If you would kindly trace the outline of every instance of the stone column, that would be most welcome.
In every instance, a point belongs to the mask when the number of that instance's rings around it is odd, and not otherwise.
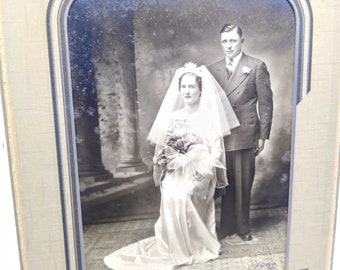
[[[137,93],[136,73],[135,62],[134,30],[133,18],[134,14],[132,9],[124,12],[121,20],[117,22],[118,31],[115,32],[114,74],[117,96],[119,104],[118,109],[118,119],[120,135],[120,141],[121,145],[120,150],[120,161],[116,170],[118,172],[140,172],[148,170],[140,157],[139,141]]]
[[[81,182],[107,180],[112,179],[112,174],[105,169],[102,162],[100,143],[98,113],[97,98],[94,68],[92,61],[93,53],[93,43],[92,28],[93,22],[89,12],[91,5],[79,1],[75,1],[68,15],[68,32],[70,59],[72,90],[74,113],[74,119],[76,136],[78,167],[78,171]]]
[[[107,158],[104,163],[112,172],[116,171],[115,178],[126,177],[140,175],[135,172],[147,172],[148,168],[143,163],[139,155],[137,101],[137,92],[134,45],[134,12],[132,0],[126,0],[118,2],[109,0],[96,1],[91,0],[87,1],[75,1],[70,11],[68,23],[73,93],[74,99],[75,120],[77,136],[79,175],[91,175],[96,171],[106,171],[102,162],[101,150],[105,151],[105,156],[114,156],[114,164],[107,164]],[[107,140],[111,138],[115,141],[111,144],[112,148],[108,147]],[[116,129],[116,123],[118,131],[113,136],[112,128]],[[101,141],[105,147],[101,149]],[[107,151],[112,150],[112,155]]]
[[[143,171],[147,170],[140,157],[139,150],[138,125],[137,104],[136,80],[135,66],[131,64],[123,67],[118,67],[115,76],[117,80],[118,92],[118,98],[120,102],[119,121],[121,144],[121,150],[120,148],[121,155],[117,170],[119,172],[127,172]],[[133,51],[124,52],[129,53],[131,58],[135,56]],[[127,78],[124,74],[130,74]]]

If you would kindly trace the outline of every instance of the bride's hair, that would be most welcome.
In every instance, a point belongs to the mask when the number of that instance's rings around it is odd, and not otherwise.
[[[202,92],[202,77],[193,72],[187,72],[183,74],[179,77],[179,92],[180,90],[182,78],[186,75],[194,76],[199,88],[200,92]]]

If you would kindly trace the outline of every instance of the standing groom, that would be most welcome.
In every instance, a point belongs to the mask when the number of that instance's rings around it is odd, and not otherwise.
[[[244,40],[241,28],[237,25],[227,24],[222,27],[220,32],[221,42],[225,57],[208,68],[225,91],[237,117],[240,123],[240,126],[232,130],[231,135],[224,138],[227,166],[227,173],[229,185],[226,189],[226,193],[222,196],[221,209],[221,221],[219,230],[220,238],[228,235],[237,234],[245,241],[251,241],[252,237],[249,222],[249,217],[251,190],[255,173],[255,156],[259,154],[263,149],[265,144],[265,140],[269,138],[271,128],[273,107],[272,92],[270,84],[270,77],[264,62],[247,55],[242,51],[242,47]]]

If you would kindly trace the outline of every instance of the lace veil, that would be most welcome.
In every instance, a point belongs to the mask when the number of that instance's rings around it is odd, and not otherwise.
[[[171,123],[173,112],[181,109],[184,105],[182,98],[179,91],[179,79],[184,73],[191,72],[202,78],[202,88],[198,111],[200,119],[200,126],[198,130],[199,135],[205,137],[223,137],[229,135],[231,129],[240,125],[234,112],[226,95],[221,87],[205,66],[201,66],[197,67],[194,63],[190,63],[182,67],[177,69],[166,94],[149,134],[147,139],[153,144],[163,147],[168,129]]]

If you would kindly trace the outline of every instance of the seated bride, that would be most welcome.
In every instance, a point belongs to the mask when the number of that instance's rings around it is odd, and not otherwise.
[[[238,121],[224,92],[209,72],[205,66],[198,67],[191,63],[177,69],[147,139],[155,145],[154,168],[154,178],[156,185],[160,186],[161,195],[160,216],[154,227],[155,235],[122,248],[105,257],[103,262],[112,269],[172,269],[177,266],[209,261],[218,258],[221,246],[217,239],[215,224],[215,216],[214,193],[216,187],[223,187],[227,185],[223,137],[229,135],[231,129],[239,125]]]

